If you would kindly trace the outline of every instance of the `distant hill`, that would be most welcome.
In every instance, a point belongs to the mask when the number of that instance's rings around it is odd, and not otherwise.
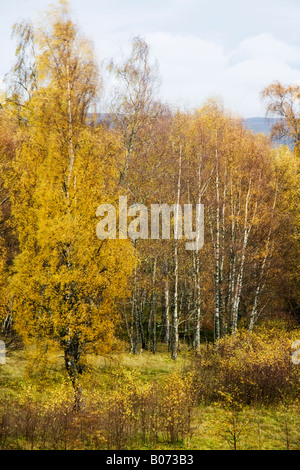
[[[278,120],[274,118],[254,117],[251,118],[245,119],[243,120],[246,127],[251,130],[256,134],[259,133],[263,133],[267,135],[269,135],[273,124]]]
[[[270,135],[272,126],[280,119],[273,118],[261,117],[252,117],[243,119],[243,124],[244,122],[245,127],[254,132],[254,134],[262,133],[266,135]],[[97,113],[96,118],[97,122],[105,122],[109,127],[113,127],[111,114],[107,113]],[[293,144],[286,139],[282,139],[279,141],[274,142],[274,145],[281,145],[285,144],[290,146],[292,149]],[[95,115],[90,114],[89,116],[90,118],[95,117]]]
[[[255,134],[262,133],[268,135],[270,135],[271,130],[272,126],[280,119],[272,118],[255,117],[251,118],[245,119],[243,121],[245,126],[250,130],[252,130]],[[292,141],[287,139],[288,138],[282,138],[282,139],[274,141],[274,146],[283,145],[287,145],[292,149],[293,149],[293,145]]]
[[[254,117],[252,118],[244,119],[243,121],[246,127],[251,130],[255,133],[263,133],[268,135],[270,132],[273,123],[276,122],[276,119],[272,118]],[[97,113],[96,118],[97,122],[105,122],[109,124],[110,126],[112,123],[112,119],[110,114],[108,113]],[[92,114],[89,114],[90,119],[91,118],[96,116]]]

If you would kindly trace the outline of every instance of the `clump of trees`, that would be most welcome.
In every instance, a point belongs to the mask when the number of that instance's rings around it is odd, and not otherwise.
[[[47,13],[45,23],[38,26],[22,23],[14,27],[17,40],[16,65],[7,78],[7,90],[0,109],[0,273],[2,329],[6,335],[12,328],[27,341],[49,338],[58,342],[64,353],[65,365],[74,389],[76,410],[82,405],[80,378],[85,366],[85,356],[91,352],[106,353],[114,346],[116,335],[129,342],[130,351],[136,354],[143,349],[156,353],[158,341],[167,344],[172,358],[176,359],[183,342],[199,353],[204,330],[207,337],[218,341],[227,335],[236,335],[241,328],[253,330],[261,318],[269,315],[299,313],[299,198],[298,115],[293,104],[299,94],[295,88],[272,85],[264,91],[270,113],[280,113],[281,119],[273,132],[292,136],[295,144],[294,152],[287,147],[273,148],[268,137],[245,130],[241,119],[232,115],[216,100],[207,101],[200,109],[188,112],[173,112],[157,98],[157,67],[151,63],[148,45],[141,37],[133,40],[131,53],[120,65],[112,61],[109,67],[119,83],[114,97],[111,115],[112,125],[99,121],[94,111],[102,84],[91,44],[79,31],[64,0]],[[99,240],[96,236],[96,209],[102,203],[117,204],[120,195],[127,196],[129,204],[205,204],[205,245],[202,251],[186,251],[184,239],[158,240]]]

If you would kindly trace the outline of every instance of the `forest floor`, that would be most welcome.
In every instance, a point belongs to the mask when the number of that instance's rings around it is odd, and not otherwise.
[[[109,427],[110,439],[109,448],[142,449],[171,449],[216,450],[236,449],[241,450],[285,450],[300,449],[300,408],[298,403],[283,402],[267,406],[261,405],[248,406],[244,405],[231,409],[219,403],[196,403],[188,417],[191,421],[187,432],[178,434],[178,438],[171,443],[167,433],[159,437],[156,442],[139,439],[136,435],[132,437],[132,428],[118,428],[115,433]],[[50,349],[44,354],[34,348],[28,350],[21,349],[9,352],[5,366],[0,364],[0,448],[19,448],[23,449],[34,448],[71,448],[106,448],[105,442],[99,438],[96,443],[91,439],[88,444],[78,444],[78,440],[69,436],[63,438],[59,430],[53,431],[52,439],[57,443],[39,439],[39,427],[35,420],[39,407],[51,407],[72,395],[72,389],[65,372],[63,358],[60,352]],[[188,351],[182,351],[177,361],[172,361],[164,347],[160,346],[159,352],[155,355],[146,351],[137,356],[124,352],[116,353],[108,357],[88,357],[86,371],[82,379],[83,394],[90,405],[99,396],[110,396],[111,391],[115,394],[119,384],[126,384],[122,393],[126,394],[135,381],[146,387],[154,383],[164,385],[177,372],[182,374],[189,368],[193,355]],[[123,441],[116,437],[120,432],[126,435]],[[22,415],[17,416],[14,403],[18,403],[17,408]],[[10,422],[10,405],[14,418]],[[119,414],[115,426],[120,424]],[[112,417],[109,426],[114,426]],[[62,418],[55,416],[54,421]],[[117,396],[112,394],[112,401]]]

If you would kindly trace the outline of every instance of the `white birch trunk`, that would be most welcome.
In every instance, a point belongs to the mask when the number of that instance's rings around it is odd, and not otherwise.
[[[178,247],[178,241],[176,235],[175,238],[174,260],[175,264],[174,275],[175,279],[174,298],[174,308],[172,318],[172,327],[171,350],[171,356],[173,360],[177,360],[179,345],[179,337],[178,326],[179,322],[178,301],[179,276],[179,270]],[[178,185],[177,198],[177,209],[176,220],[178,220],[178,209],[180,201],[181,189],[181,177],[182,155],[182,148],[180,148],[179,169]],[[177,232],[177,224],[175,229]]]
[[[256,202],[251,222],[248,221],[249,211],[249,205],[251,193],[252,181],[251,179],[249,183],[249,188],[247,194],[245,204],[245,209],[244,226],[243,233],[242,252],[240,266],[237,278],[236,285],[235,293],[233,302],[232,319],[232,333],[236,334],[237,330],[239,306],[243,284],[244,268],[246,256],[246,251],[248,243],[249,236],[251,231],[257,208],[257,202]]]
[[[216,134],[216,178],[215,182],[216,192],[216,205],[217,203],[216,212],[216,231],[215,254],[215,309],[214,332],[215,340],[218,341],[221,335],[220,328],[220,203],[219,180],[219,160],[217,138]]]

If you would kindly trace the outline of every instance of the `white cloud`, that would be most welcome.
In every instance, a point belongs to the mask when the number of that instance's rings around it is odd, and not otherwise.
[[[207,97],[214,95],[223,97],[226,106],[245,116],[264,115],[264,109],[259,97],[261,90],[276,79],[290,84],[300,79],[300,53],[298,33],[298,22],[300,11],[300,0],[251,0],[242,2],[238,0],[156,0],[145,2],[138,0],[84,0],[70,0],[77,19],[83,30],[94,42],[100,63],[105,58],[118,57],[120,47],[128,51],[129,39],[136,35],[144,36],[151,46],[152,57],[158,59],[162,80],[161,95],[164,101],[193,107],[200,106]],[[14,60],[14,43],[9,40],[12,23],[21,18],[35,17],[38,9],[43,11],[52,0],[0,0],[0,38],[2,50],[0,69],[0,80],[10,68]]]
[[[300,65],[299,47],[294,46],[275,39],[273,35],[269,33],[263,33],[246,39],[241,42],[232,55],[232,60],[237,62],[245,60],[258,59],[258,58],[269,61],[273,59],[276,61],[280,60],[291,64]]]
[[[275,80],[280,80],[286,83],[294,82],[300,78],[300,48],[278,41],[271,33],[264,33],[244,39],[233,50],[226,50],[222,45],[193,36],[175,35],[164,33],[155,33],[146,35],[153,54],[159,60],[162,79],[162,94],[169,102],[190,106],[199,106],[209,96],[215,95],[223,97],[226,106],[232,107],[233,111],[247,116],[262,115],[264,111],[260,98],[260,93],[263,88]]]

